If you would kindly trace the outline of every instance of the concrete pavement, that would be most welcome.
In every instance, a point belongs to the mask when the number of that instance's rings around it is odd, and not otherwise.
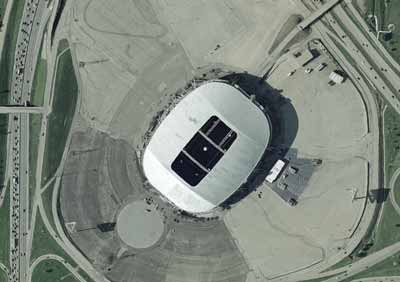
[[[0,106],[0,114],[17,114],[21,113],[36,114],[43,114],[45,111],[46,110],[42,107],[30,107],[12,106]]]
[[[374,49],[372,51],[362,34],[357,31],[355,25],[346,19],[342,7],[337,7],[334,11],[339,11],[340,19],[344,20],[346,28],[351,29],[352,34],[351,38],[339,28],[335,20],[331,17],[327,16],[335,31],[342,38],[337,38],[337,42],[333,42],[333,46],[338,44],[343,44],[350,45],[345,48],[355,60],[358,64],[357,65],[362,71],[364,76],[369,77],[368,82],[374,85],[379,92],[383,93],[385,96],[390,95],[388,99],[390,103],[396,105],[398,101],[395,95],[391,94],[389,90],[385,87],[385,82],[389,81],[393,85],[397,85],[398,81],[397,75],[385,68],[390,66],[385,63],[387,63],[384,58],[378,57],[379,51]],[[322,275],[312,276],[309,277],[323,277],[335,274],[339,274],[339,275],[325,281],[340,281],[358,273],[394,254],[396,254],[399,250],[399,242],[393,245],[372,254],[367,257],[356,262],[346,267],[340,268],[333,271],[326,272]],[[326,41],[336,37],[319,22],[315,26],[320,29],[321,34]],[[368,62],[372,56],[375,63],[377,61],[381,64],[385,64],[380,70],[376,71]],[[392,178],[390,184],[393,187],[394,182],[400,171],[396,171],[395,175]],[[351,40],[361,40],[362,44],[356,46]],[[369,51],[358,50],[359,46],[363,46]],[[362,57],[364,53],[368,53],[370,57],[368,58]],[[385,81],[379,79],[377,74],[385,78]],[[356,81],[361,79],[362,76],[356,76]],[[323,35],[330,35],[330,38]],[[393,196],[392,195],[391,200],[392,202]],[[338,273],[345,272],[342,274]]]
[[[47,125],[48,121],[45,117],[42,121],[39,138],[38,153],[37,157],[38,161],[35,174],[36,175],[35,192],[32,211],[31,224],[31,229],[34,228],[36,217],[41,216],[46,227],[49,233],[53,238],[69,256],[71,256],[90,277],[96,281],[100,281],[108,282],[108,280],[104,278],[104,276],[96,271],[91,264],[74,246],[65,235],[57,214],[57,210],[56,206],[60,179],[58,176],[54,186],[52,210],[52,215],[57,227],[57,231],[53,229],[44,210],[42,201],[41,194],[48,183],[42,183],[41,179],[46,138],[47,134]],[[44,99],[44,106],[50,113],[52,103],[53,85],[58,64],[58,59],[57,50],[58,40],[54,41],[55,50],[51,48],[50,37],[46,36],[46,40],[43,46],[47,55],[48,71]],[[62,159],[56,173],[56,175],[60,176],[63,169],[71,134],[69,133]],[[33,239],[31,232],[28,237],[28,253],[30,253]],[[54,13],[53,16],[49,21],[54,20]],[[80,78],[77,76],[78,84]]]
[[[47,23],[42,21],[47,19],[41,16],[47,5],[47,1],[30,0],[25,2],[23,13],[20,23],[19,31],[15,51],[15,61],[11,84],[11,102],[22,106],[1,107],[1,112],[6,113],[17,113],[10,118],[10,128],[11,133],[9,137],[13,145],[13,153],[9,157],[9,163],[13,167],[12,178],[12,197],[10,197],[10,240],[10,262],[11,268],[9,277],[10,281],[26,281],[29,268],[29,256],[27,240],[27,236],[30,232],[29,227],[29,129],[29,113],[44,113],[43,108],[37,107],[24,107],[30,100],[30,95],[34,73],[34,69],[32,65],[36,64],[36,60],[39,50],[37,41],[41,41],[42,36],[37,32]]]

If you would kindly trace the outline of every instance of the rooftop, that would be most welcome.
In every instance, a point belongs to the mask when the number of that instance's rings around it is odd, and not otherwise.
[[[162,194],[181,209],[195,213],[207,212],[221,203],[239,188],[247,179],[259,161],[267,146],[270,138],[270,123],[265,113],[245,96],[240,90],[226,83],[213,81],[201,85],[190,93],[173,109],[156,130],[145,151],[143,159],[143,166],[144,172],[150,183]]]

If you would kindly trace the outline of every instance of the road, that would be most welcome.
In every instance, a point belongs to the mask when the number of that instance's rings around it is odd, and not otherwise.
[[[37,166],[36,177],[36,187],[43,187],[43,189],[36,189],[35,204],[38,208],[33,210],[34,214],[38,210],[42,216],[43,222],[52,237],[64,250],[68,255],[72,257],[85,272],[96,282],[109,282],[109,280],[102,274],[95,269],[92,265],[71,242],[65,233],[60,219],[57,215],[57,202],[61,181],[62,174],[67,156],[69,146],[71,139],[71,130],[69,133],[67,139],[66,144],[60,164],[55,174],[52,179],[55,179],[53,195],[52,198],[52,214],[54,222],[56,226],[56,230],[54,230],[44,210],[41,194],[44,192],[48,184],[48,183],[41,183],[42,167],[43,169],[42,161],[44,157],[45,142],[47,133],[47,119],[43,119],[42,124],[38,152],[38,158],[39,162]],[[45,95],[44,98],[44,105],[48,105],[51,109],[51,102],[53,86],[53,82],[55,78],[55,71],[50,73],[50,77],[47,82]],[[56,52],[52,52],[48,48],[48,60],[50,64],[49,69],[57,70],[58,60],[62,53],[57,56]],[[81,82],[79,74],[76,70],[78,65],[73,49],[71,49],[72,57],[75,68],[76,76],[78,84],[78,89],[81,89]],[[81,97],[80,92],[78,92],[78,100],[75,114],[77,116]],[[32,220],[34,224],[35,218],[32,214]]]
[[[39,114],[43,114],[45,110],[43,107],[32,107],[14,106],[0,106],[0,114],[18,114],[22,113]]]
[[[80,282],[86,282],[86,281],[79,273],[77,269],[67,262],[61,257],[57,255],[51,254],[46,254],[48,255],[43,255],[39,257],[34,261],[30,267],[30,275],[28,281],[29,282],[31,282],[32,278],[32,274],[34,269],[37,265],[43,261],[50,260],[54,260],[59,262],[60,263],[72,273]]]
[[[9,20],[9,18],[10,12],[14,2],[14,0],[8,0],[6,8],[4,13],[3,22],[3,23],[6,27]],[[5,40],[6,31],[3,28],[3,30],[0,34],[0,53],[1,51],[2,53]],[[7,175],[9,175],[9,163],[7,162],[6,169],[4,175],[5,175],[4,180],[3,187],[6,187],[8,180]],[[2,206],[5,195],[7,189],[1,189],[0,194],[0,207]],[[8,150],[7,155],[8,153],[7,160],[10,160],[11,153],[10,151],[12,150]],[[11,148],[11,144],[8,142],[10,141],[8,138],[7,143],[7,148]]]
[[[391,203],[398,214],[400,217],[400,207],[396,200],[395,193],[395,184],[399,175],[400,175],[400,168],[398,168],[393,174],[393,175],[390,180],[389,186],[390,190],[390,195],[389,195]]]
[[[71,132],[69,132],[62,159],[55,175],[51,178],[55,180],[52,204],[52,214],[57,230],[54,230],[45,211],[43,204],[41,195],[50,182],[42,183],[42,176],[43,162],[45,151],[45,146],[47,134],[47,129],[48,119],[43,117],[40,131],[37,157],[38,161],[36,168],[35,176],[35,194],[33,197],[33,204],[30,225],[32,230],[35,225],[35,221],[38,216],[41,216],[44,224],[50,235],[59,246],[96,282],[110,282],[101,273],[96,270],[93,266],[70,241],[64,232],[61,221],[57,215],[57,201],[60,182],[62,173],[67,155],[69,145],[71,138]],[[54,40],[54,50],[51,46],[50,39],[45,33],[45,40],[42,51],[46,52],[47,67],[48,71],[47,75],[43,106],[46,113],[50,113],[52,109],[53,86],[55,78],[55,74],[58,66],[58,59],[61,54],[57,54],[58,41],[57,36]],[[73,50],[71,49],[72,56],[75,68],[78,85],[78,89],[81,89],[81,82],[77,70],[78,64]],[[31,231],[28,235],[28,251],[29,255],[32,248],[33,234]],[[69,38],[70,35],[60,34],[60,38]],[[77,109],[79,108],[80,100],[80,94],[78,91],[78,102]],[[77,114],[78,110],[74,112]],[[55,6],[57,4],[53,2]],[[30,271],[34,269],[32,267]]]
[[[11,203],[11,221],[10,236],[11,240],[10,261],[12,268],[10,272],[10,281],[29,281],[34,264],[29,268],[29,256],[32,243],[32,231],[37,210],[41,213],[45,225],[53,239],[94,279],[98,281],[106,281],[71,243],[65,235],[60,222],[55,215],[55,220],[57,232],[52,227],[44,211],[41,195],[43,183],[41,183],[41,162],[43,158],[47,123],[46,117],[42,121],[41,133],[38,156],[39,163],[36,173],[36,188],[35,201],[30,230],[28,217],[29,203],[29,136],[29,109],[22,107],[15,107],[14,111],[10,111],[10,127],[11,133],[9,139],[13,149],[10,155],[11,165],[10,178],[13,179]],[[400,104],[397,93],[393,94],[393,90],[400,89],[400,82],[397,75],[392,69],[394,65],[388,61],[383,52],[372,47],[370,38],[358,30],[351,21],[344,7],[338,6],[333,9],[334,16],[329,13],[322,18],[330,23],[334,33],[321,22],[315,22],[314,25],[323,38],[324,42],[329,50],[337,57],[351,78],[365,94],[364,98],[369,108],[376,108],[368,113],[370,122],[370,134],[373,134],[373,140],[377,141],[377,122],[378,118],[376,102],[367,84],[371,84],[380,93],[400,112]],[[27,0],[25,7],[16,49],[16,66],[14,70],[12,81],[12,103],[22,105],[29,100],[36,61],[45,24],[50,17],[51,11],[47,7],[47,1],[41,0]],[[367,266],[373,265],[400,249],[400,244],[395,244],[353,264],[351,268],[346,267],[333,271],[334,275],[346,270],[347,275],[360,272]],[[51,82],[47,82],[44,108],[51,108]],[[53,214],[56,215],[56,200],[61,178],[56,174],[55,192],[53,196]],[[379,152],[372,150],[370,158],[373,165],[379,164]],[[300,31],[296,30],[292,32],[278,47],[284,46]],[[376,179],[378,174],[374,168],[373,177],[371,183],[372,187],[380,187]],[[371,218],[373,209],[369,208],[365,210],[364,218]],[[347,59],[348,54],[357,62],[357,66],[353,66]],[[37,113],[48,114],[49,110],[44,111],[42,107],[36,107]],[[271,57],[278,56],[281,50],[275,52]],[[13,107],[0,107],[0,112],[7,109]],[[63,160],[57,173],[62,172]],[[367,223],[359,227],[365,231]],[[56,61],[54,53],[48,56]],[[361,237],[364,232],[360,232],[355,235]],[[344,46],[347,54],[342,54]],[[53,64],[49,69],[56,69]],[[366,77],[367,82],[363,81],[362,77]],[[45,255],[42,259],[50,259]],[[49,81],[54,80],[51,75]],[[340,23],[345,25],[345,30]],[[40,20],[37,25],[36,19]]]
[[[346,1],[346,4],[339,5],[335,7],[319,21],[313,24],[313,30],[319,34],[327,48],[341,64],[346,72],[355,84],[361,84],[373,86],[375,94],[367,89],[365,97],[372,101],[371,97],[377,94],[383,96],[400,114],[400,103],[399,99],[400,85],[400,80],[398,76],[399,66],[388,54],[382,45],[369,30],[360,15],[354,15],[357,11],[350,1]],[[365,270],[400,251],[400,242],[399,242],[374,253],[347,266],[339,268],[319,274],[315,269],[309,269],[309,275],[302,276],[305,279],[327,277],[331,275],[337,275],[334,277],[323,281],[340,281]],[[379,156],[372,158],[372,165],[378,165],[382,167]],[[370,188],[380,188],[386,186],[382,183],[373,182]],[[376,209],[374,219],[380,211]],[[371,122],[378,119],[370,118]],[[390,185],[393,185],[393,177]],[[377,178],[383,179],[383,176]]]
[[[11,95],[10,99],[12,104],[21,106],[8,106],[0,107],[0,112],[5,113],[10,113],[9,131],[10,131],[8,144],[12,145],[12,151],[7,162],[8,166],[12,168],[9,172],[8,177],[12,179],[11,184],[10,211],[10,263],[9,282],[27,281],[29,272],[29,256],[27,256],[27,236],[30,232],[29,225],[29,113],[44,113],[43,108],[39,107],[25,107],[26,104],[30,102],[30,95],[36,62],[39,52],[42,37],[42,33],[48,17],[45,16],[44,12],[47,8],[47,1],[41,0],[27,0],[25,3],[18,34],[15,51],[15,58],[11,84]]]
[[[303,30],[310,26],[310,25],[316,21],[331,9],[341,1],[342,0],[330,0],[321,7],[320,7],[316,10],[312,12],[312,14],[307,17],[307,18],[300,22],[297,26],[299,29]]]
[[[383,52],[380,52],[379,49],[385,49],[381,44],[375,47],[372,43],[371,37],[367,37],[353,22],[349,17],[342,6],[340,5],[335,7],[332,11],[336,17],[333,17],[330,13],[325,16],[334,32],[338,34],[340,39],[340,43],[345,46],[347,51],[357,64],[358,67],[368,79],[378,92],[382,94],[398,113],[400,113],[400,103],[399,99],[400,89],[400,81],[397,74],[387,62],[387,60],[392,60],[394,59],[382,57]],[[321,30],[326,34],[332,33],[325,25]]]

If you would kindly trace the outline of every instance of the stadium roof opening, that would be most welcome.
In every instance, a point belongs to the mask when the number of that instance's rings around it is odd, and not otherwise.
[[[172,170],[176,173],[186,182],[192,186],[197,185],[219,161],[236,138],[237,134],[227,126],[216,116],[212,116],[191,139],[173,162],[171,166]]]
[[[192,213],[198,213],[207,212],[219,205],[232,194],[245,182],[259,161],[268,145],[271,130],[269,120],[263,111],[251,101],[238,89],[220,80],[203,84],[194,90],[181,100],[162,122],[154,133],[145,151],[143,159],[143,168],[148,181],[162,194],[179,208]]]

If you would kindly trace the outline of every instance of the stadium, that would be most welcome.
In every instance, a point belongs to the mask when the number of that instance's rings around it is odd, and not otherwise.
[[[180,209],[192,213],[206,213],[217,207],[231,195],[245,182],[261,159],[270,141],[271,133],[271,122],[263,107],[259,106],[250,96],[237,86],[233,86],[223,80],[205,82],[187,94],[169,113],[158,126],[151,138],[145,150],[142,161],[144,173],[149,183],[167,199]]]

